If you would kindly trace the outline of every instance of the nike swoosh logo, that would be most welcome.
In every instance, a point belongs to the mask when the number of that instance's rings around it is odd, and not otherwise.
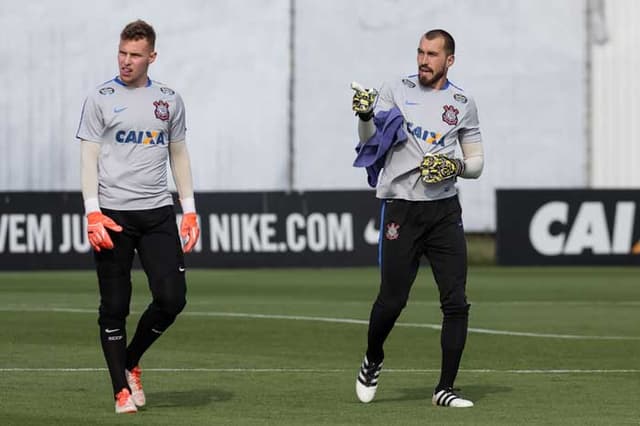
[[[367,244],[377,245],[379,240],[379,231],[375,227],[375,219],[371,219],[367,224],[364,233],[364,239]]]
[[[417,102],[405,101],[405,105],[419,105],[419,103]]]
[[[183,267],[178,267],[178,271],[180,272],[184,272],[185,270],[185,268]]]
[[[128,107],[124,106],[126,107],[114,107],[113,112],[115,113],[119,113],[127,109]]]
[[[157,334],[162,334],[162,331],[159,331],[154,328],[152,328],[152,332],[156,333]]]
[[[111,334],[109,333],[113,333],[119,331],[121,330],[119,329],[108,329],[108,328],[104,330],[105,332]]]

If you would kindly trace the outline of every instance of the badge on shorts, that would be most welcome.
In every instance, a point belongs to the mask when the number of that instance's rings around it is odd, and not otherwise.
[[[389,240],[395,240],[399,238],[399,225],[393,222],[390,223],[386,225],[385,238]]]
[[[152,104],[156,107],[154,112],[156,117],[157,118],[163,121],[168,121],[170,116],[169,111],[169,105],[166,101],[158,100],[160,101],[156,101]]]
[[[449,105],[445,105],[444,107],[443,105],[444,111],[442,116],[442,120],[446,123],[450,125],[457,125],[458,123],[458,118],[459,110],[454,107],[455,106]]]

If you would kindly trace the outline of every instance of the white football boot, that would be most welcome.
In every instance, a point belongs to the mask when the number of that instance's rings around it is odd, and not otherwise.
[[[378,381],[383,363],[381,362],[377,364],[368,362],[366,355],[361,366],[356,382],[356,393],[359,400],[364,403],[370,402],[374,399],[377,389]]]
[[[131,390],[131,395],[134,402],[137,407],[142,407],[146,404],[146,400],[141,381],[141,376],[142,372],[140,366],[135,366],[131,371],[125,370],[126,379]]]
[[[450,388],[448,389],[441,390],[433,394],[432,401],[433,405],[446,407],[461,408],[468,408],[474,406],[473,402],[460,397],[454,393],[453,389]]]
[[[116,414],[132,413],[136,413],[138,411],[136,406],[128,389],[124,388],[115,395],[115,410]]]

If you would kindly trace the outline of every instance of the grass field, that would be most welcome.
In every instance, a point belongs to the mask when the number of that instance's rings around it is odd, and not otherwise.
[[[469,272],[468,296],[472,304],[469,336],[456,386],[477,405],[471,409],[433,408],[429,398],[439,374],[439,311],[436,291],[429,271],[424,267],[413,289],[411,299],[387,342],[385,364],[376,401],[366,405],[357,402],[354,391],[355,376],[365,348],[366,320],[378,287],[376,269],[255,270],[196,270],[188,272],[188,307],[174,325],[142,359],[148,407],[135,415],[114,415],[110,385],[99,346],[96,309],[98,299],[94,272],[0,273],[0,425],[93,425],[134,424],[157,425],[357,425],[523,425],[640,425],[640,281],[638,268],[512,268],[474,267]],[[135,273],[130,332],[149,299],[143,274]]]

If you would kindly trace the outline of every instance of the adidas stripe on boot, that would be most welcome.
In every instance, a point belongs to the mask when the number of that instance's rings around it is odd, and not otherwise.
[[[434,393],[432,399],[433,405],[446,407],[463,408],[473,407],[474,406],[473,402],[462,398],[455,394],[454,389],[449,388]]]
[[[364,403],[367,403],[373,400],[375,396],[377,388],[379,376],[382,368],[383,363],[370,363],[365,355],[364,361],[361,366],[356,382],[356,393],[359,400]]]

